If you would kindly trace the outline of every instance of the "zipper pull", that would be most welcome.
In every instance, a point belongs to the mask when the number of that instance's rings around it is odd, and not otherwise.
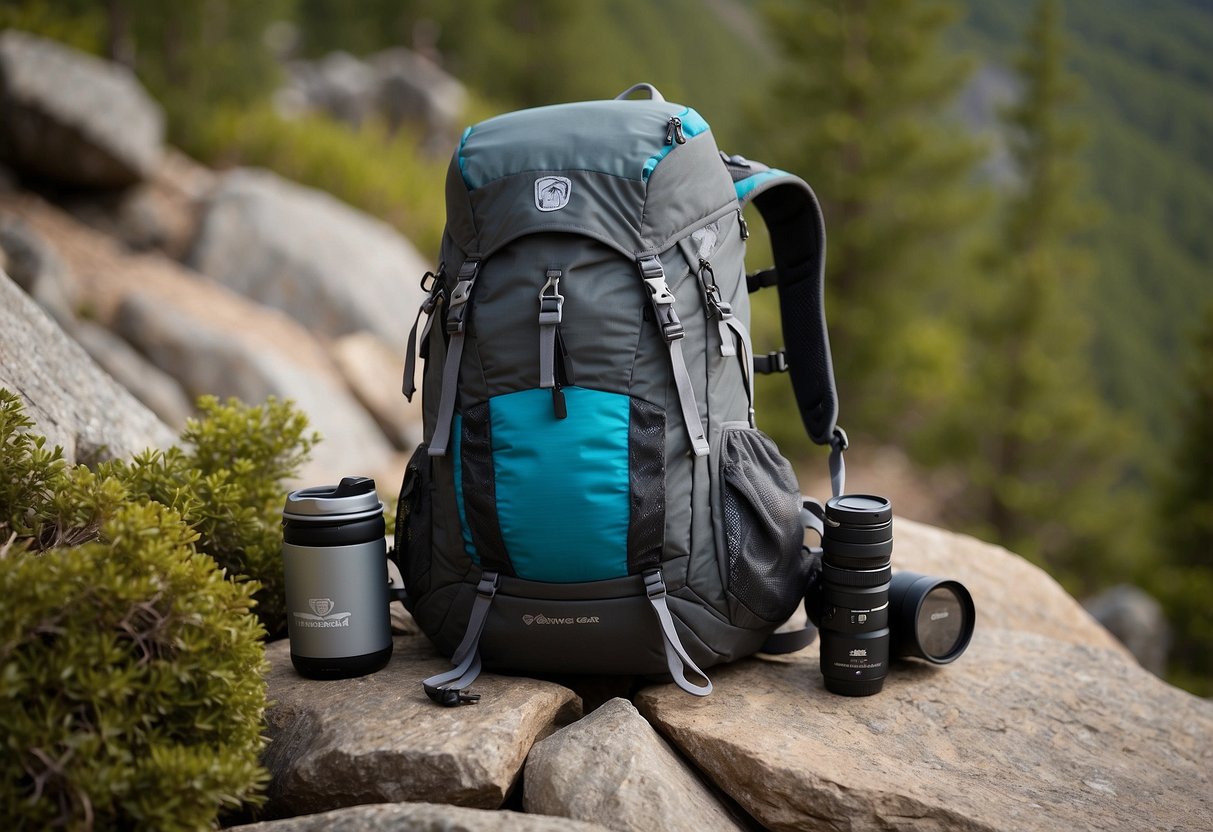
[[[740,237],[742,241],[748,240],[750,233],[748,226],[741,209],[737,209],[737,214],[739,225]]]
[[[553,412],[556,419],[566,419],[568,415],[566,401],[560,383],[558,382],[552,389]]]
[[[675,116],[669,119],[665,140],[665,144],[669,145],[676,144],[686,144],[686,138],[683,129],[681,119]]]

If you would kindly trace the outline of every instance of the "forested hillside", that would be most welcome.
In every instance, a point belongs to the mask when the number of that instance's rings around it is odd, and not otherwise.
[[[1087,90],[1076,106],[1089,132],[1087,159],[1091,188],[1104,200],[1104,217],[1090,232],[1098,263],[1095,293],[1076,315],[1090,315],[1095,323],[1095,364],[1108,399],[1139,416],[1149,436],[1175,441],[1177,403],[1183,399],[1182,355],[1191,348],[1203,306],[1213,301],[1213,151],[1213,3],[1191,0],[1143,4],[1132,0],[1070,0],[1065,6],[1069,62]],[[968,13],[958,39],[984,61],[1006,61],[1026,23],[1030,4],[968,0]]]

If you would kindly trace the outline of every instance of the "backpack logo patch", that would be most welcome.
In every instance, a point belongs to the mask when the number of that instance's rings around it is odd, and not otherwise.
[[[535,205],[541,211],[548,212],[558,210],[565,207],[568,203],[571,195],[571,182],[568,178],[556,176],[544,176],[535,181]]]

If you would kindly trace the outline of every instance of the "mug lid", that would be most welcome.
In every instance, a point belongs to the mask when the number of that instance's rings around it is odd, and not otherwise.
[[[372,516],[383,510],[383,504],[379,501],[373,478],[358,476],[344,477],[338,485],[328,485],[306,488],[290,492],[287,497],[284,512],[285,517],[304,520],[332,516],[343,516],[352,519]]]

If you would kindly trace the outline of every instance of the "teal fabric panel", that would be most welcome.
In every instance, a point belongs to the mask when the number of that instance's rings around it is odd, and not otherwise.
[[[777,169],[769,169],[758,173],[734,183],[738,200],[744,202],[759,185],[776,178],[791,176],[787,172]]]
[[[533,389],[502,395],[489,400],[498,514],[502,537],[518,578],[551,582],[568,582],[602,580],[626,575],[630,502],[628,456],[630,401],[629,396],[574,387],[564,388],[568,418],[554,418],[551,390]]]
[[[480,561],[473,542],[466,515],[463,488],[462,463],[461,449],[462,441],[462,415],[457,413],[454,417],[452,432],[452,458],[457,506],[462,535],[466,551],[473,562],[479,565]]]
[[[689,139],[709,129],[707,122],[694,110],[688,107],[676,116],[681,120],[684,137]],[[673,148],[675,144],[663,144],[656,153],[649,157],[643,168],[642,179],[647,181],[658,164]]]
[[[465,133],[458,152],[459,169],[467,187],[474,190],[502,178],[523,172],[592,171],[633,180],[647,179],[646,161],[659,151],[663,157],[670,149],[663,144],[670,117],[682,118],[684,133],[689,137],[708,129],[700,115],[682,105],[648,100],[582,102],[547,106],[509,113],[481,122]]]

